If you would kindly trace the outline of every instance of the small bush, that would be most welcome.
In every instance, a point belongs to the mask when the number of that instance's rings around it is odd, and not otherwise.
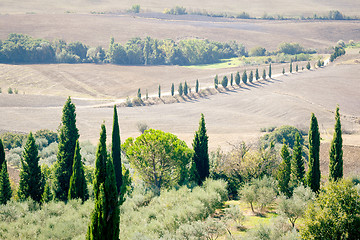
[[[11,87],[9,87],[8,90],[8,94],[13,94],[13,91]]]

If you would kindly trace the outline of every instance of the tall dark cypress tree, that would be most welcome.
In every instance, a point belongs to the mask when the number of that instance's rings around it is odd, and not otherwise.
[[[2,167],[2,166],[5,161],[5,152],[3,144],[1,138],[0,140],[0,172]]]
[[[291,60],[290,65],[289,70],[290,68],[289,72],[292,73],[292,62]]]
[[[161,98],[161,85],[159,83],[158,90],[158,97]]]
[[[5,153],[2,141],[0,140],[0,186],[0,204],[5,204],[11,199],[12,193],[9,177],[7,169],[7,163],[5,157]]]
[[[282,147],[281,151],[281,155],[282,161],[280,165],[278,170],[277,177],[279,189],[280,191],[288,196],[290,196],[289,184],[290,180],[291,172],[291,156],[287,146],[284,141],[283,147]]]
[[[198,176],[198,177],[197,181],[199,185],[209,176],[209,165],[208,144],[208,137],[206,131],[204,115],[202,114],[201,113],[201,118],[199,124],[199,128],[197,132],[196,130],[195,136],[193,142],[194,155],[193,158],[193,163],[196,167],[196,171],[195,175]]]
[[[26,143],[21,161],[20,181],[19,184],[18,195],[20,200],[25,200],[28,198],[30,198],[37,202],[40,202],[42,198],[43,188],[43,179],[40,167],[38,163],[39,162],[38,149],[35,143],[35,140],[31,132],[30,133]]]
[[[269,64],[269,68],[268,75],[271,80],[272,73],[272,69],[271,64]]]
[[[335,130],[331,144],[330,150],[330,154],[329,175],[329,180],[333,181],[337,181],[343,177],[343,161],[342,156],[343,158],[342,141],[342,134],[340,118],[339,110],[339,106],[338,105],[336,109],[335,122]]]
[[[249,75],[249,82],[252,83],[253,81],[253,72],[252,69]]]
[[[255,74],[255,79],[258,80],[260,79],[259,72],[257,68]]]
[[[242,81],[245,85],[247,82],[247,75],[246,70],[245,70],[242,76]]]
[[[118,199],[118,192],[116,186],[116,180],[114,166],[107,153],[106,148],[106,130],[104,125],[102,124],[101,128],[100,139],[96,155],[96,164],[94,184],[95,206],[91,216],[91,221],[88,230],[86,238],[96,240],[104,239],[108,240],[119,239],[119,227],[120,217]]]
[[[184,87],[184,95],[187,96],[188,94],[188,86],[186,81],[185,80]]]
[[[171,88],[171,96],[174,96],[174,83],[172,83]]]
[[[240,75],[238,71],[235,76],[235,81],[236,85],[240,85]]]
[[[264,81],[266,78],[266,71],[267,70],[263,69],[263,74],[262,77]]]
[[[120,191],[122,183],[122,172],[121,153],[121,149],[120,132],[118,120],[118,116],[116,106],[114,106],[113,126],[112,135],[112,150],[111,155],[112,153],[112,159],[114,167],[116,180],[116,185],[118,190],[118,194]]]
[[[88,193],[87,185],[85,177],[83,164],[81,158],[79,142],[77,140],[76,144],[74,157],[74,161],[72,169],[73,171],[72,175],[70,179],[70,184],[68,196],[68,199],[81,199],[83,202],[87,200],[89,196]]]
[[[320,188],[320,182],[321,178],[320,165],[319,153],[320,151],[320,136],[317,119],[314,114],[312,112],[311,119],[309,133],[309,161],[307,175],[306,180],[307,184],[314,192],[318,192]]]
[[[183,87],[181,82],[179,85],[178,92],[180,97],[181,96],[183,95]]]
[[[296,133],[295,137],[295,141],[293,151],[293,159],[292,168],[293,180],[297,183],[304,183],[305,170],[303,157],[302,156],[302,146],[300,141],[300,137],[299,133]]]
[[[55,198],[62,201],[66,201],[67,200],[70,182],[70,178],[72,174],[72,168],[74,156],[76,142],[79,137],[78,130],[76,126],[76,120],[75,105],[71,102],[71,98],[69,97],[66,102],[63,108],[62,123],[60,128],[59,141],[58,148],[57,161],[54,168],[54,186]]]
[[[195,90],[197,94],[199,91],[199,82],[197,78],[196,83]]]

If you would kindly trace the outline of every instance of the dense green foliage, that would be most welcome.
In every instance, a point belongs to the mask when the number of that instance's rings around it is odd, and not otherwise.
[[[296,133],[295,138],[295,142],[293,150],[292,167],[292,180],[297,184],[304,183],[305,171],[305,165],[304,160],[302,154],[302,147],[300,139],[301,139],[299,133]]]
[[[332,63],[336,58],[345,54],[346,53],[345,50],[346,49],[344,49],[340,46],[335,46],[334,51],[334,52],[332,55],[331,53],[330,60]]]
[[[313,204],[310,204],[306,212],[304,226],[300,232],[303,239],[327,239],[331,240],[344,239],[358,239],[360,235],[360,195],[353,186],[351,182],[340,180],[336,182],[330,182],[323,188],[318,197]]]
[[[295,141],[295,137],[297,133],[301,135],[300,131],[296,128],[292,126],[287,125],[283,125],[283,126],[278,127],[273,131],[269,133],[268,133],[261,138],[262,140],[267,142],[268,143],[272,142],[280,144],[284,143],[283,142],[284,139],[286,144],[291,148],[295,147],[294,146]],[[304,142],[303,138],[300,138],[300,143],[303,144]]]
[[[334,133],[330,148],[330,153],[329,174],[329,179],[333,181],[335,181],[342,178],[343,176],[343,161],[342,156],[343,158],[342,141],[342,135],[341,124],[340,119],[339,108],[337,105],[335,116],[335,126]]]
[[[286,195],[286,196],[290,196],[290,190],[289,186],[291,173],[291,157],[290,153],[286,144],[283,144],[283,146],[281,150],[281,155],[282,161],[278,169],[277,178],[279,191]]]
[[[18,191],[18,196],[20,200],[26,200],[28,197],[37,202],[40,202],[42,197],[44,184],[43,183],[43,179],[40,167],[38,163],[39,161],[38,150],[36,145],[35,140],[31,132],[30,133],[24,149],[22,161],[22,165],[20,173],[20,179]]]
[[[210,172],[209,171],[209,164],[208,143],[208,139],[204,116],[205,115],[201,114],[198,131],[195,132],[195,134],[193,142],[193,148],[194,152],[192,164],[194,165],[196,169],[195,174],[197,181],[199,185],[208,177],[209,177]]]
[[[179,188],[161,192],[160,196],[154,197],[144,190],[139,193],[139,190],[133,193],[121,207],[121,239],[161,239],[161,237],[168,239],[187,239],[179,236],[185,226],[186,225],[199,220],[202,221],[215,212],[227,198],[226,183],[222,181],[206,180],[202,186],[191,189],[185,186]]]
[[[66,102],[63,108],[62,123],[60,128],[57,161],[54,168],[54,172],[55,178],[54,185],[55,195],[56,199],[64,201],[67,200],[69,190],[70,178],[72,174],[72,169],[76,142],[79,137],[78,130],[76,126],[76,120],[75,105],[71,102],[71,98],[69,97]]]
[[[318,124],[317,119],[314,114],[312,112],[311,119],[309,133],[309,158],[308,169],[306,177],[306,183],[314,192],[318,192],[320,188],[321,173],[320,170],[320,156],[319,158],[320,150],[320,136]]]
[[[2,140],[1,139],[0,137],[0,171],[1,171],[3,164],[6,160],[5,159],[5,152]]]
[[[84,173],[84,169],[83,164],[81,158],[79,142],[78,140],[76,143],[74,158],[72,169],[72,174],[70,180],[70,184],[69,188],[68,199],[81,199],[83,202],[87,200],[89,196],[88,193],[87,185]]]
[[[187,146],[185,142],[178,139],[175,135],[158,130],[150,129],[135,139],[129,137],[122,146],[132,166],[136,171],[139,176],[149,187],[153,187],[156,192],[158,192],[163,188],[168,188],[178,184],[181,185],[186,183],[191,176],[189,176],[189,165],[192,155],[192,151]]]
[[[122,181],[122,171],[121,152],[121,148],[120,133],[118,117],[116,106],[114,104],[113,123],[112,136],[111,153],[111,157],[113,164],[115,172],[116,182],[116,186],[118,190],[119,194],[121,189]]]

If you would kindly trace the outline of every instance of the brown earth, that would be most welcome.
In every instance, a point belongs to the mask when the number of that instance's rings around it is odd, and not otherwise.
[[[78,0],[74,1],[64,0],[35,0],[29,1],[21,0],[17,1],[7,0],[1,0],[0,5],[1,13],[62,13],[66,12],[87,13],[91,11],[101,12],[102,11],[109,11],[116,12],[131,8],[132,5],[137,4],[141,6],[142,11],[152,11],[161,12],[166,8],[171,8],[177,6],[182,6],[187,8],[188,10],[207,11],[219,13],[220,12],[240,13],[244,11],[250,13],[250,15],[260,17],[265,13],[272,14],[278,14],[286,16],[311,16],[315,13],[322,15],[326,14],[331,10],[338,10],[348,15],[359,15],[360,2],[352,0],[305,0],[301,1],[289,0],[274,0],[270,1],[264,0],[255,0],[251,1],[241,0],[230,0],[216,1],[196,0],[198,1],[185,0],[179,1],[139,0],[135,2],[127,0]]]
[[[38,38],[44,38],[50,40],[63,39],[69,42],[74,41],[80,41],[91,46],[96,46],[100,45],[106,48],[109,44],[110,37],[114,37],[115,41],[123,44],[133,37],[144,37],[149,36],[160,39],[172,39],[177,40],[187,38],[198,38],[219,41],[236,41],[242,43],[249,49],[256,46],[262,46],[269,50],[275,50],[281,42],[298,42],[307,48],[313,48],[323,51],[336,43],[340,39],[347,41],[351,40],[360,41],[359,21],[297,21],[293,20],[279,21],[255,20],[242,20],[193,16],[171,16],[158,14],[154,16],[145,14],[135,16],[126,14],[121,15],[65,14],[18,14],[16,15],[0,15],[0,39],[6,39],[9,33],[22,33]]]

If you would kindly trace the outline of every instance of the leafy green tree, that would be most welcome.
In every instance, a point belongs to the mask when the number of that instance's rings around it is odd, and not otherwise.
[[[188,167],[192,154],[191,149],[187,147],[186,143],[177,138],[176,136],[170,133],[166,133],[160,130],[148,129],[141,135],[134,140],[133,138],[128,138],[123,145],[123,148],[132,166],[136,170],[140,177],[148,186],[153,187],[158,193],[163,188],[167,188],[179,184],[181,185],[187,182],[189,177],[188,174],[189,170]]]
[[[251,71],[249,75],[249,82],[252,83],[253,81],[253,71]]]
[[[282,161],[280,165],[279,166],[277,174],[278,185],[280,192],[284,193],[285,195],[290,196],[290,190],[289,185],[291,173],[291,156],[287,146],[284,142],[282,149],[281,150],[281,155]]]
[[[320,170],[320,160],[319,156],[320,150],[320,136],[318,124],[317,119],[314,114],[312,112],[311,119],[309,133],[309,161],[307,175],[306,179],[307,183],[307,187],[308,185],[314,192],[318,192],[320,188],[321,173]]]
[[[255,185],[247,183],[239,190],[239,195],[241,198],[241,200],[245,201],[245,202],[250,204],[251,209],[253,213],[255,212],[254,207],[254,205],[257,201],[257,190]]]
[[[258,80],[260,79],[259,73],[258,69],[256,69],[255,74],[255,79]]]
[[[239,72],[237,72],[235,77],[235,81],[236,85],[240,85],[240,76]]]
[[[300,139],[301,138],[299,133],[296,133],[295,138],[295,142],[293,150],[292,169],[292,173],[293,181],[298,184],[304,182],[305,168],[304,164],[304,160],[302,156],[302,147]]]
[[[306,67],[309,71],[311,68],[310,62],[308,62],[306,66]]]
[[[108,155],[106,148],[106,129],[103,123],[101,126],[100,138],[96,155],[94,187],[95,203],[95,207],[91,215],[91,221],[87,232],[86,239],[119,239],[119,229],[120,217],[118,197],[118,193],[116,185],[116,180],[113,162]]]
[[[197,78],[195,88],[196,93],[200,92],[199,91],[199,82]]]
[[[12,196],[12,192],[10,182],[9,176],[8,174],[6,161],[4,161],[0,172],[0,204],[5,204],[10,200]]]
[[[203,183],[208,176],[209,178],[209,164],[208,143],[208,139],[204,116],[205,115],[201,114],[198,131],[195,132],[195,134],[193,142],[193,149],[194,151],[193,162],[192,162],[196,169],[195,175],[199,177],[198,178],[197,181],[199,185]]]
[[[309,205],[305,213],[303,226],[300,230],[301,237],[306,240],[313,239],[327,239],[331,240],[346,239],[359,239],[360,233],[360,195],[349,181],[340,180],[335,182],[331,181],[322,190],[314,203]]]
[[[342,136],[341,124],[340,120],[339,107],[338,105],[336,109],[335,120],[335,129],[332,142],[331,143],[330,150],[330,154],[329,175],[329,179],[333,181],[337,181],[337,180],[342,178],[343,176],[343,163]]]
[[[171,96],[174,96],[174,83],[172,83],[171,88]]]
[[[185,80],[184,87],[184,95],[187,96],[188,94],[188,86],[186,81]]]
[[[224,88],[227,88],[228,83],[228,79],[227,76],[224,76],[222,82],[221,83]]]
[[[161,98],[161,87],[159,83],[158,90],[158,97]]]
[[[141,100],[141,91],[139,87],[137,94],[137,98]]]
[[[179,85],[178,92],[180,97],[181,96],[183,95],[183,87],[181,82]]]
[[[247,82],[247,75],[246,70],[245,70],[242,76],[242,81],[245,85]]]
[[[292,73],[292,70],[293,66],[292,68],[293,65],[291,60],[290,65],[289,70],[290,68],[289,72]]]
[[[218,87],[218,75],[216,75],[214,79],[214,86],[216,90]]]
[[[230,78],[230,85],[233,86],[233,73],[231,73]]]
[[[71,102],[71,98],[69,97],[66,102],[63,108],[62,123],[60,127],[57,161],[54,167],[54,177],[55,175],[54,184],[55,198],[62,201],[66,201],[67,200],[70,182],[70,178],[72,174],[72,168],[74,156],[76,142],[79,137],[78,130],[76,126],[76,120],[75,105]]]
[[[272,69],[271,64],[269,64],[269,68],[268,75],[271,80],[272,73]]]
[[[18,195],[20,200],[25,200],[28,198],[30,198],[37,202],[41,201],[43,190],[43,179],[40,166],[38,165],[39,159],[38,153],[38,149],[35,143],[35,139],[30,131],[23,153],[23,157],[21,161],[22,165],[20,175],[20,180],[19,184]]]
[[[79,142],[77,141],[76,143],[74,159],[73,168],[72,167],[73,172],[71,177],[70,180],[70,184],[68,196],[68,199],[81,199],[82,201],[83,202],[87,200],[89,196],[88,192],[87,185],[84,173],[84,169],[83,164],[81,159]]]
[[[111,148],[112,146],[111,153],[111,157],[115,172],[116,181],[116,185],[119,193],[121,188],[122,182],[122,172],[121,151],[120,131],[119,127],[118,116],[117,112],[116,105],[114,105],[113,121],[112,138],[112,143]]]
[[[306,210],[307,205],[315,199],[315,194],[310,190],[312,189],[306,188],[302,185],[301,185],[295,189],[292,197],[290,198],[286,198],[285,196],[281,196],[278,203],[278,213],[288,218],[291,223],[293,228],[295,227],[295,223],[297,219],[303,216]]]
[[[262,77],[264,81],[266,78],[266,71],[267,70],[263,69],[263,74]]]

